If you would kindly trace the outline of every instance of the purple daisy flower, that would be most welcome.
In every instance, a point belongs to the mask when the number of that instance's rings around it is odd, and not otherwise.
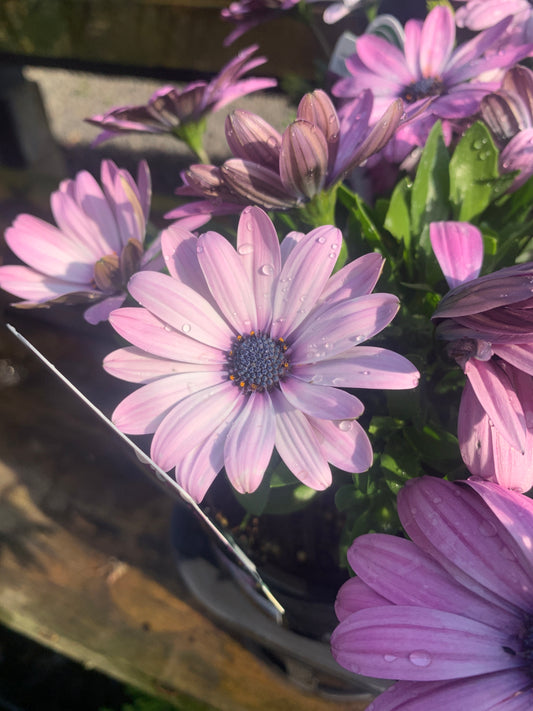
[[[483,98],[481,105],[481,116],[492,132],[498,145],[502,148],[499,158],[499,165],[502,172],[509,172],[519,170],[520,174],[514,179],[511,189],[515,190],[523,184],[533,173],[533,71],[523,66],[517,65],[506,73],[500,90]]]
[[[246,73],[265,63],[267,58],[261,57],[251,58],[258,48],[257,44],[243,50],[224,67],[212,81],[196,81],[181,89],[170,86],[162,87],[153,94],[145,105],[116,107],[103,114],[96,115],[86,120],[90,123],[105,129],[93,142],[93,147],[120,133],[142,132],[159,134],[171,133],[186,141],[185,126],[201,122],[207,114],[217,111],[231,102],[248,94],[276,86],[277,80],[270,78],[240,78]]]
[[[193,165],[181,175],[184,183],[176,192],[181,195],[204,197],[203,201],[183,205],[167,214],[167,218],[181,220],[196,214],[204,224],[210,216],[240,211],[245,204],[255,203],[266,209],[286,210],[303,206],[320,193],[324,193],[334,187],[352,170],[382,148],[395,132],[403,113],[401,101],[394,101],[371,129],[368,124],[372,106],[372,94],[368,91],[363,93],[342,116],[338,115],[331,100],[323,90],[317,90],[305,95],[298,106],[297,117],[282,134],[256,114],[240,110],[235,111],[226,118],[226,139],[234,157],[226,161],[220,168],[210,165]]]
[[[427,133],[427,113],[435,119],[456,120],[471,116],[478,110],[482,97],[500,87],[501,80],[483,81],[481,75],[493,69],[507,69],[528,54],[533,45],[498,45],[498,51],[488,54],[501,39],[510,21],[509,17],[455,49],[455,25],[453,12],[446,6],[436,6],[427,16],[424,22],[414,19],[408,21],[405,26],[405,45],[403,51],[379,36],[367,34],[358,38],[355,54],[346,60],[346,66],[351,75],[338,81],[332,89],[335,96],[352,100],[367,88],[374,92],[374,105],[371,124],[394,98],[401,98],[412,110],[421,109],[431,100],[420,116],[411,123],[411,133],[419,121]],[[421,135],[418,142],[426,137]]]
[[[400,680],[368,706],[367,711],[420,711],[452,709],[456,711],[525,711],[533,706],[533,500],[494,484],[470,479],[464,485],[426,477],[410,481],[398,495],[398,513],[409,540],[383,534],[366,534],[355,540],[348,553],[349,563],[358,576],[347,581],[338,593],[336,610],[340,623],[330,639],[334,656],[341,666],[363,675]]]
[[[104,160],[101,165],[101,187],[92,175],[85,171],[79,172],[74,180],[64,180],[51,197],[51,206],[57,227],[39,218],[25,214],[19,215],[5,234],[5,241],[17,257],[28,265],[0,266],[0,288],[25,300],[13,305],[27,308],[46,305],[55,302],[69,303],[99,301],[85,310],[84,317],[91,325],[106,320],[110,312],[120,306],[126,298],[126,284],[132,274],[143,269],[159,269],[163,266],[158,239],[145,251],[144,244],[151,197],[150,173],[145,160],[139,164],[137,183],[125,169],[119,169],[111,160]]]
[[[443,298],[433,316],[437,324],[436,336],[448,341],[447,351],[463,369],[468,381],[461,400],[458,435],[463,459],[472,473],[497,480],[501,484],[523,492],[533,484],[533,471],[530,465],[533,455],[533,389],[531,383],[533,372],[533,262],[505,268],[488,275],[479,277],[483,255],[482,237],[478,229],[467,223],[441,222],[430,224],[430,238],[434,252],[451,289]]]
[[[221,10],[221,15],[222,19],[230,22],[237,26],[228,36],[224,41],[225,46],[232,44],[235,40],[251,29],[265,22],[273,19],[298,5],[300,0],[238,0],[231,2],[228,7]]]
[[[122,308],[110,315],[111,325],[134,346],[110,353],[103,367],[112,375],[144,385],[119,404],[112,419],[122,431],[132,434],[153,434],[151,457],[167,472],[174,468],[177,481],[199,502],[222,467],[239,493],[252,492],[259,486],[275,447],[290,471],[305,485],[321,491],[332,483],[329,463],[348,472],[365,472],[372,462],[372,446],[357,420],[364,408],[359,398],[339,388],[415,388],[419,374],[409,361],[392,351],[360,344],[383,329],[392,320],[398,308],[398,298],[389,294],[370,294],[383,268],[379,254],[366,254],[330,277],[341,247],[341,231],[328,225],[305,234],[291,232],[280,245],[272,222],[260,208],[250,207],[243,210],[238,227],[237,250],[219,233],[207,232],[198,238],[183,229],[171,226],[162,235],[162,248],[170,274],[138,273],[131,278],[128,290],[143,308]]]

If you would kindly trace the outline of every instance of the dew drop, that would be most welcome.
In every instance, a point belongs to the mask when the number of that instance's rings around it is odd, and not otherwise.
[[[353,423],[349,420],[344,420],[339,423],[339,429],[342,431],[346,432],[351,430],[353,426]]]
[[[181,327],[182,332],[185,333],[189,333],[191,330],[191,325],[188,323],[184,323]]]
[[[273,265],[269,264],[263,264],[260,268],[260,273],[265,276],[272,276],[274,273],[274,269]]]
[[[240,255],[247,255],[253,252],[253,245],[250,243],[244,243],[240,245],[239,244],[238,250],[237,250]],[[247,223],[247,229],[252,229],[251,227],[251,223]]]
[[[430,665],[432,661],[430,654],[426,651],[421,650],[419,651],[415,651],[409,654],[408,658],[411,663],[415,666],[420,667],[426,667]]]

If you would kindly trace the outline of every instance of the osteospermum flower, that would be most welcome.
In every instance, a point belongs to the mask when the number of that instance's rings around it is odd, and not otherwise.
[[[410,481],[398,495],[398,511],[409,540],[382,534],[366,534],[355,540],[348,553],[349,563],[358,576],[347,581],[338,594],[336,609],[340,623],[331,638],[333,656],[345,668],[368,676],[400,680],[368,706],[367,711],[441,711],[525,711],[533,707],[533,502],[525,496],[505,490],[494,483],[470,480],[463,485],[428,477]]]
[[[134,346],[109,354],[103,365],[112,375],[144,385],[121,402],[112,416],[117,427],[130,434],[154,434],[150,455],[166,471],[174,469],[178,483],[199,502],[223,465],[233,486],[241,493],[253,492],[259,486],[275,447],[290,471],[305,485],[321,491],[331,483],[330,463],[349,472],[364,472],[372,462],[372,451],[368,438],[357,420],[363,411],[361,400],[339,387],[410,388],[416,385],[419,374],[408,360],[388,350],[360,344],[388,325],[398,309],[398,299],[391,294],[370,294],[383,267],[380,255],[366,254],[330,277],[341,247],[341,231],[328,225],[305,234],[290,233],[280,245],[272,222],[260,208],[248,207],[243,212],[238,225],[237,250],[219,233],[208,232],[198,237],[172,226],[162,234],[162,249],[171,275],[142,272],[133,276],[128,289],[143,308],[122,308],[111,314],[110,323]]]
[[[160,134],[170,133],[189,143],[192,149],[201,153],[199,140],[192,129],[193,125],[199,125],[209,113],[214,113],[234,100],[251,93],[276,86],[277,80],[270,78],[240,78],[246,73],[267,62],[264,57],[251,58],[259,46],[253,45],[242,51],[234,58],[210,81],[196,81],[181,89],[170,86],[161,87],[151,96],[146,104],[113,108],[103,114],[96,115],[86,120],[90,123],[105,129],[92,144],[96,145],[118,134],[137,132]],[[198,126],[198,131],[203,134],[203,126]]]
[[[195,214],[207,221],[211,215],[239,212],[244,204],[254,203],[266,209],[286,210],[302,206],[335,187],[349,172],[383,147],[391,137],[399,124],[403,111],[400,101],[393,102],[371,129],[368,124],[372,103],[372,93],[364,92],[340,118],[328,96],[322,89],[305,95],[299,103],[297,117],[282,134],[256,114],[240,110],[235,111],[226,118],[226,138],[234,157],[220,166],[193,165],[181,175],[185,184],[176,191],[179,195],[200,196],[205,200],[183,205],[168,213],[166,217],[180,220]]]
[[[496,69],[506,69],[528,54],[531,45],[498,45],[498,51],[488,54],[497,44],[510,22],[509,17],[455,49],[455,25],[453,13],[448,7],[436,6],[427,16],[424,22],[414,19],[408,21],[405,26],[405,44],[403,51],[379,36],[368,34],[357,38],[356,53],[346,60],[346,66],[351,75],[338,81],[333,88],[333,93],[340,98],[354,100],[364,89],[371,89],[374,95],[374,106],[371,123],[394,98],[401,98],[413,111],[419,108],[423,113],[410,124],[411,130],[420,122],[420,130],[424,129],[424,136],[419,136],[418,144],[424,139],[428,130],[427,113],[435,119],[456,120],[471,116],[477,111],[483,96],[499,88],[501,80],[484,81],[481,74]]]
[[[433,316],[437,325],[436,336],[448,341],[447,352],[463,369],[469,383],[461,399],[458,435],[463,458],[472,473],[497,480],[501,484],[520,491],[527,491],[533,483],[531,464],[533,453],[533,390],[531,386],[533,371],[533,262],[505,268],[488,275],[479,277],[483,255],[482,237],[478,229],[467,223],[442,222],[430,224],[430,236],[433,249],[451,289],[443,298]]]
[[[14,305],[21,307],[43,306],[55,302],[69,303],[99,301],[84,312],[85,320],[93,324],[106,319],[111,311],[119,307],[126,298],[125,285],[132,274],[141,269],[158,269],[163,266],[158,239],[145,251],[144,243],[151,198],[151,186],[149,168],[143,160],[139,165],[137,183],[126,170],[120,169],[110,160],[104,160],[101,165],[101,187],[92,175],[85,171],[79,172],[74,180],[64,180],[51,197],[51,206],[57,227],[39,218],[25,214],[19,215],[5,234],[5,240],[16,256],[29,266],[0,266],[0,288],[25,300]]]
[[[514,180],[511,189],[515,190],[533,175],[533,72],[524,66],[518,65],[506,73],[500,90],[483,98],[481,105],[481,116],[492,132],[498,144],[502,148],[499,158],[499,166],[502,172],[521,171]]]

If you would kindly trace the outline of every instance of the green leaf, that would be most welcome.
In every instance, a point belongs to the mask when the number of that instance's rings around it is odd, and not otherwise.
[[[499,177],[498,166],[498,152],[487,128],[482,122],[476,122],[467,131],[459,143],[450,161],[450,199],[453,205],[455,219],[462,221],[470,221],[486,209],[493,196],[493,183]]]
[[[411,224],[409,204],[410,202],[410,191],[411,183],[408,178],[404,178],[396,186],[392,194],[388,210],[384,222],[384,226],[398,241],[403,242],[408,251],[411,239]]]
[[[413,235],[419,235],[425,226],[434,221],[444,220],[448,218],[450,208],[448,200],[450,186],[449,181],[449,156],[443,138],[441,124],[437,122],[430,133],[421,157],[412,189],[411,198],[411,230]]]

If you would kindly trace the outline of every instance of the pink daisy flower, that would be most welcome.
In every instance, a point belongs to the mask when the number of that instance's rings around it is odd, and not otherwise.
[[[151,198],[151,186],[149,168],[143,160],[139,165],[137,183],[126,170],[120,169],[109,159],[101,163],[101,187],[92,175],[85,171],[79,172],[74,180],[64,180],[51,197],[51,206],[57,227],[39,218],[25,214],[19,215],[5,234],[5,240],[16,256],[29,266],[12,265],[0,267],[0,288],[25,300],[14,305],[21,307],[33,307],[47,305],[54,302],[70,303],[99,301],[85,310],[84,317],[91,325],[106,320],[110,312],[120,306],[126,298],[125,287],[129,278],[134,272],[144,269],[159,269],[163,266],[158,239],[145,252],[144,243]]]
[[[414,119],[410,126],[411,134],[416,126],[428,133],[427,115],[431,114],[435,121],[439,118],[447,120],[463,119],[476,113],[483,96],[499,88],[500,81],[484,81],[481,74],[496,69],[507,69],[528,54],[532,45],[496,45],[509,25],[510,18],[504,20],[455,49],[455,25],[453,12],[446,6],[436,6],[427,16],[424,22],[413,19],[405,24],[405,44],[403,51],[379,36],[367,34],[358,38],[355,54],[346,60],[346,66],[351,75],[338,81],[333,88],[333,93],[340,98],[354,100],[364,89],[371,89],[374,95],[374,103],[371,121],[375,121],[393,99],[400,98],[413,110],[423,107],[431,100],[418,119]],[[487,53],[497,46],[498,52]],[[419,144],[425,135],[417,138]]]
[[[358,397],[338,388],[414,388],[419,374],[407,359],[389,350],[360,344],[386,327],[398,310],[398,299],[391,294],[370,294],[382,270],[382,258],[377,254],[364,255],[330,277],[341,248],[341,232],[328,225],[304,234],[291,232],[280,245],[272,222],[260,208],[247,207],[239,220],[236,250],[219,233],[207,232],[198,238],[179,227],[169,227],[162,235],[162,249],[171,275],[145,272],[132,276],[128,290],[143,308],[123,308],[111,313],[110,323],[133,346],[110,353],[103,362],[107,372],[142,385],[117,406],[112,419],[121,430],[130,434],[153,434],[151,456],[166,472],[174,468],[177,482],[199,502],[223,466],[233,486],[241,493],[253,492],[260,484],[275,447],[290,471],[305,485],[320,491],[332,483],[329,463],[348,472],[364,472],[372,462],[371,444],[357,420],[364,408]]]
[[[398,495],[398,513],[410,540],[383,534],[367,534],[355,540],[348,553],[349,563],[358,576],[347,581],[337,595],[336,610],[340,623],[331,638],[333,655],[344,668],[369,676],[400,680],[368,706],[369,711],[525,711],[533,707],[533,500],[492,483],[474,480],[462,484],[426,477],[411,481]]]

